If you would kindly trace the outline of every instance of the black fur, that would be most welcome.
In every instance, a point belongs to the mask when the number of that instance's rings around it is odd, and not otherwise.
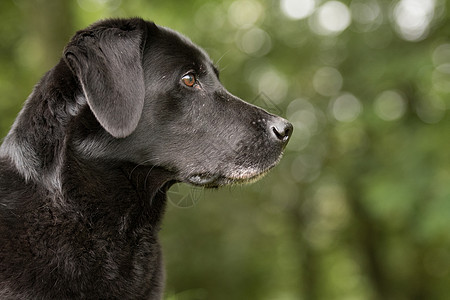
[[[185,182],[208,187],[252,180],[263,174],[276,164],[292,132],[292,126],[286,121],[245,102],[227,92],[218,80],[218,73],[205,52],[177,33],[138,18],[101,21],[77,33],[67,46],[60,62],[40,80],[0,148],[0,299],[160,299],[163,291],[164,274],[157,235],[165,206],[166,191],[175,182]],[[187,74],[195,75],[196,83],[191,88],[180,79]]]

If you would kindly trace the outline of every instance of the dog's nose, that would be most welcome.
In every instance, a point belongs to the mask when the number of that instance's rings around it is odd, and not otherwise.
[[[269,123],[269,127],[271,132],[271,136],[283,144],[283,148],[284,147],[286,146],[293,131],[293,127],[291,123],[290,123],[284,119],[280,118],[276,118]]]

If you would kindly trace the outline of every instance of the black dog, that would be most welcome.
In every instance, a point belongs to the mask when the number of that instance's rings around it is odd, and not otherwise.
[[[37,85],[0,148],[0,299],[161,299],[164,275],[157,235],[165,206],[166,191],[175,181],[210,187],[250,181],[265,173],[278,162],[292,132],[292,126],[285,120],[244,102],[226,91],[219,81],[217,72],[206,53],[172,30],[136,18],[132,19],[102,21],[78,32],[64,50],[63,58]]]

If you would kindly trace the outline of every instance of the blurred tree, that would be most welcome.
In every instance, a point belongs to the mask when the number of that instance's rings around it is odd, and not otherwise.
[[[33,1],[17,0],[17,3],[23,7],[23,11],[26,17],[26,33],[29,37],[30,41],[30,53],[27,55],[32,55],[36,57],[36,70],[45,71],[53,67],[61,56],[64,47],[74,33],[74,26],[72,12],[72,3],[69,1],[47,0],[37,0]]]

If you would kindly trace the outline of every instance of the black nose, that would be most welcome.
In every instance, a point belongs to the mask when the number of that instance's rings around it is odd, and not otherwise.
[[[285,120],[281,118],[277,118],[269,122],[269,126],[272,138],[273,138],[282,143],[283,147],[285,147],[286,146],[293,131],[293,127],[292,124]]]

